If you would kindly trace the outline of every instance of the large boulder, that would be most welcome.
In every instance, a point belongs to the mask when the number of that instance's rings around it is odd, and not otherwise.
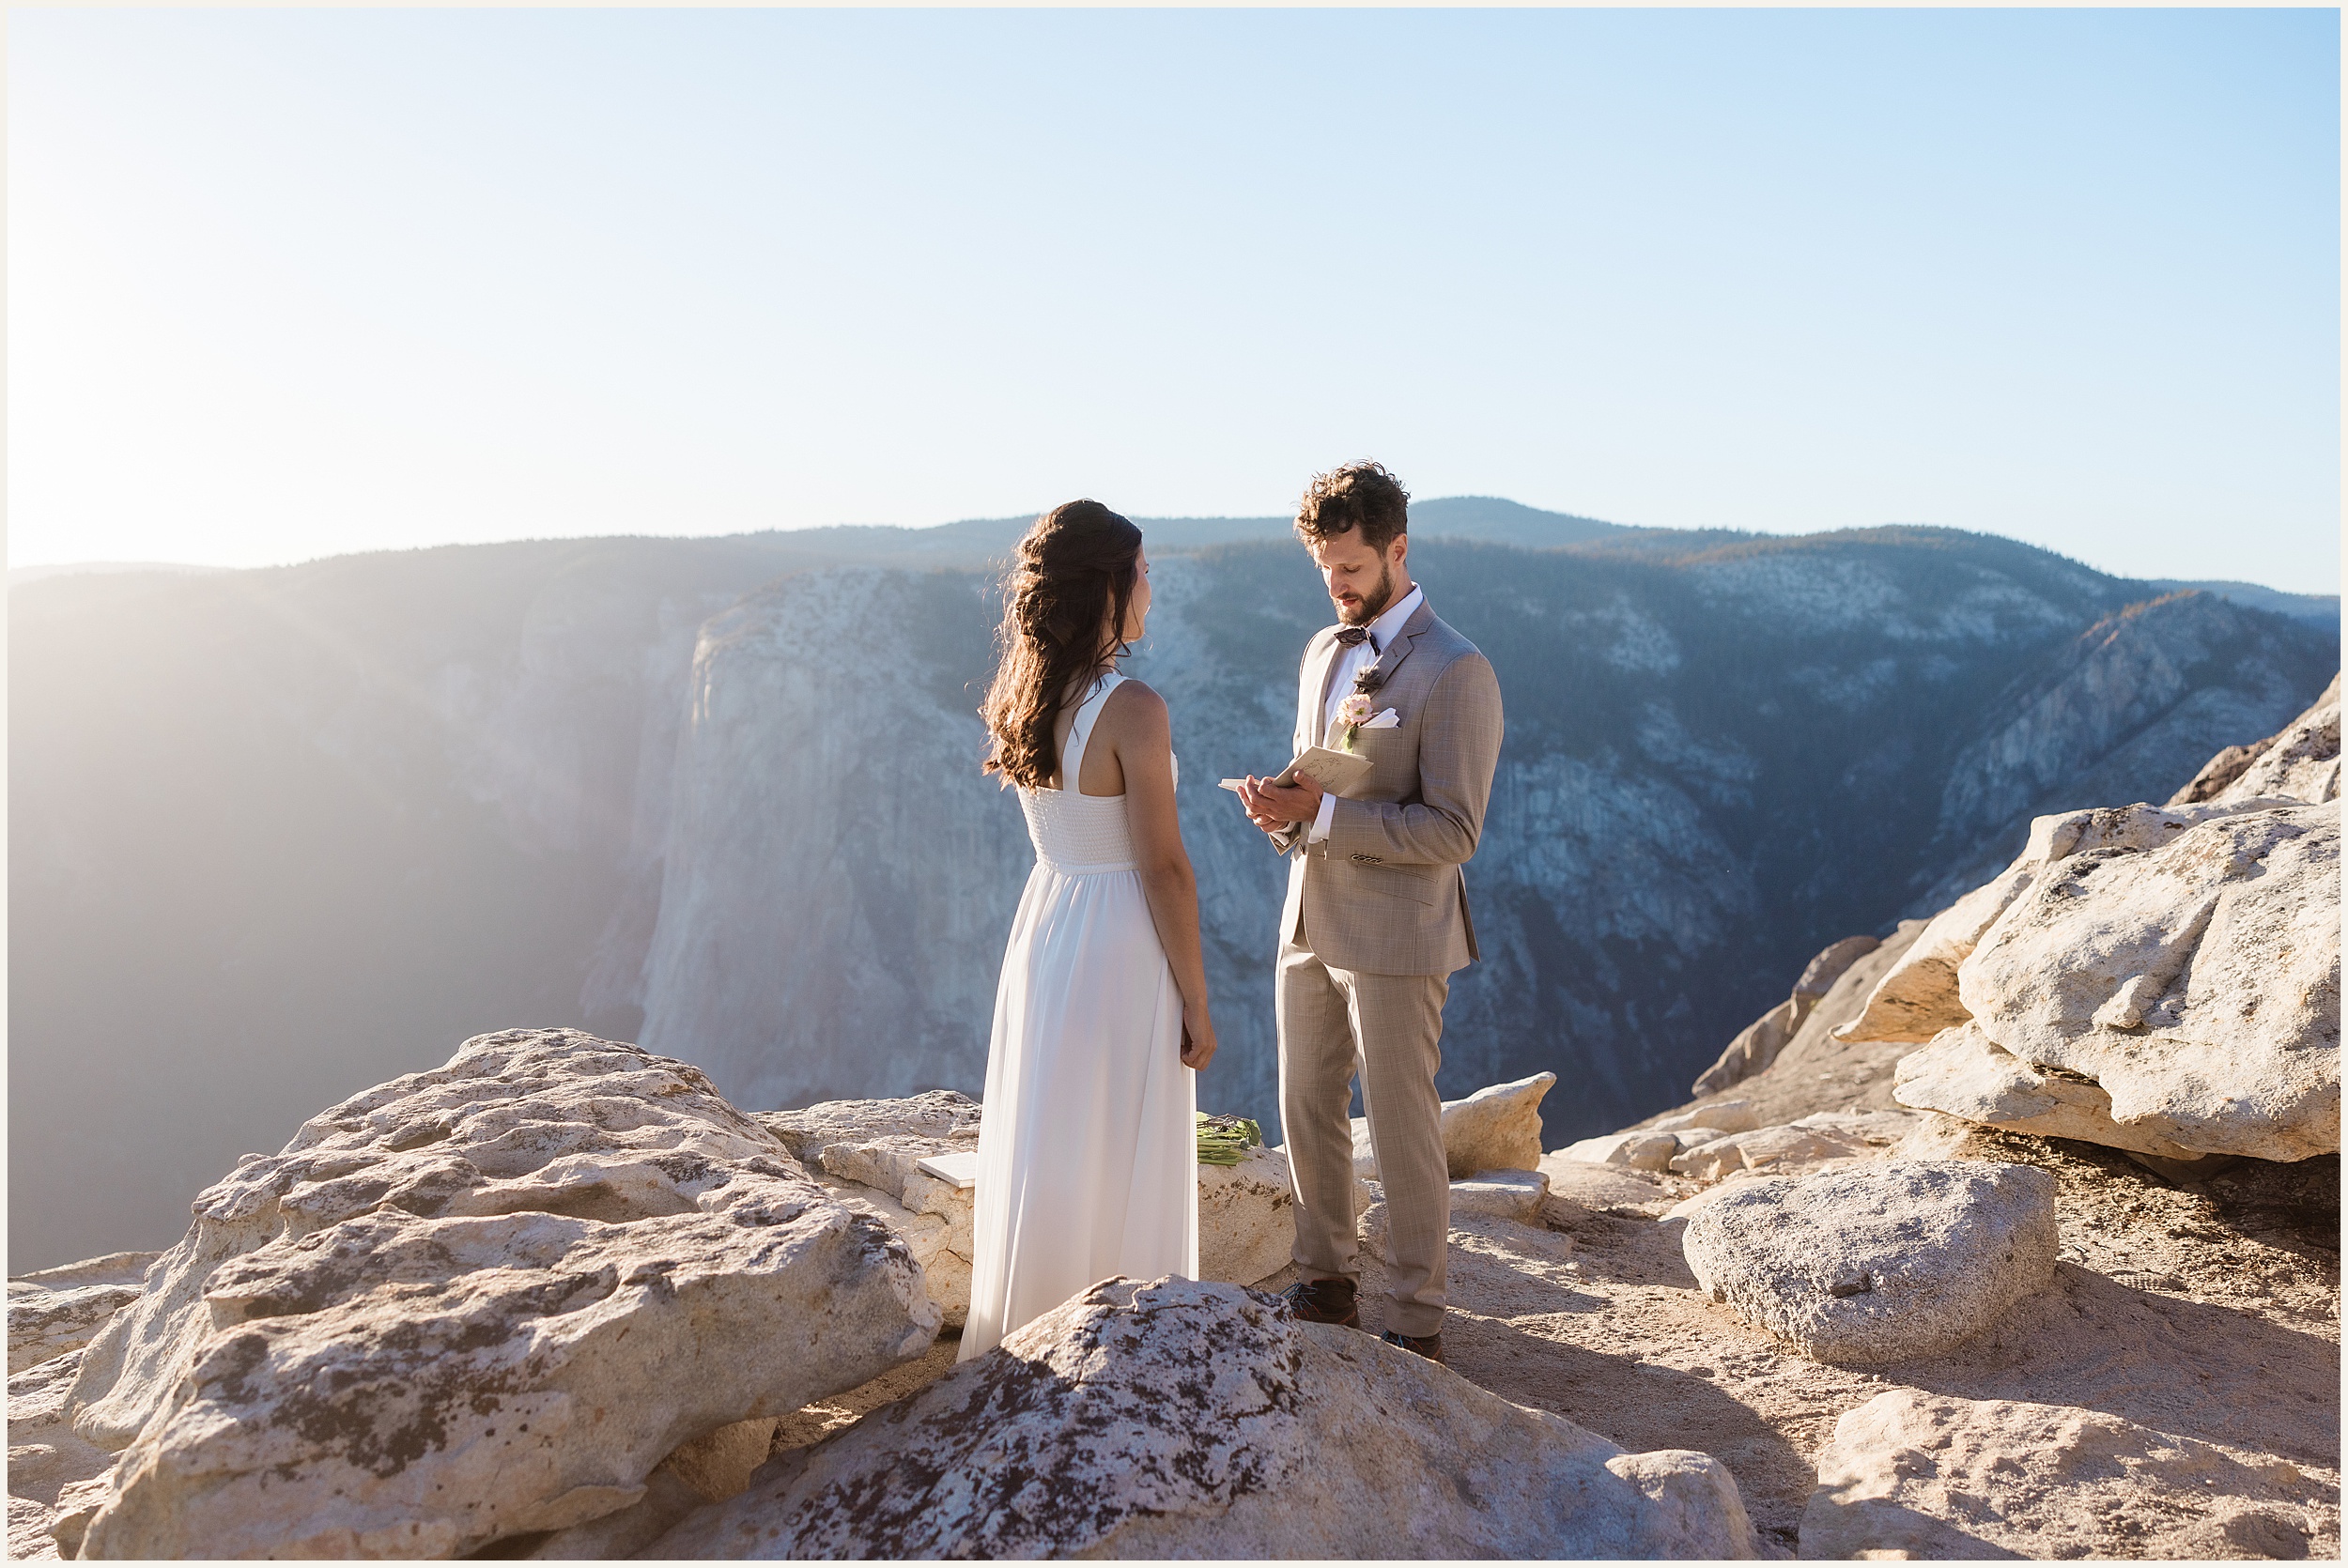
[[[2142,806],[2077,811],[2035,819],[2023,851],[2002,873],[1969,892],[1931,920],[1877,982],[1858,1016],[1834,1031],[1843,1039],[1923,1043],[1971,1016],[1959,995],[1958,969],[2011,906],[2062,860],[2101,852],[2142,852],[2162,848],[2197,823],[2253,807],[2227,804],[2168,809]]]
[[[8,1331],[8,1371],[11,1375],[85,1345],[114,1314],[140,1295],[146,1271],[162,1254],[150,1252],[121,1252],[11,1278],[7,1283]]]
[[[1817,1486],[1800,1522],[1800,1555],[1806,1560],[1895,1558],[1933,1560],[2127,1558],[2335,1559],[2340,1554],[2338,1477],[2309,1475],[2283,1460],[2157,1431],[2094,1409],[2003,1400],[1977,1401],[1905,1389],[1883,1393],[1842,1416],[1817,1463]]]
[[[475,1037],[442,1068],[379,1085],[312,1118],[277,1157],[252,1156],[195,1201],[195,1224],[85,1351],[71,1402],[80,1435],[123,1452],[81,1545],[85,1557],[453,1555],[518,1532],[557,1529],[628,1505],[664,1456],[723,1425],[792,1411],[921,1353],[939,1324],[913,1258],[885,1227],[829,1198],[765,1130],[720,1099],[696,1068],[572,1031],[546,1029]]]
[[[2216,1155],[2292,1161],[2339,1149],[2339,807],[2247,799],[2164,808],[2140,805],[2045,817],[2033,823],[2028,847],[2007,870],[1937,916],[1878,984],[1861,1015],[1842,1031],[1852,1038],[1941,1043],[1925,1060],[1902,1066],[1902,1103],[2109,1144],[2166,1160]]]
[[[1711,1456],[1680,1450],[1631,1454],[1557,1416],[1512,1405],[1434,1364],[1353,1330],[1292,1321],[1274,1299],[1234,1286],[1170,1280],[1105,1282],[1009,1336],[1000,1347],[816,1447],[778,1457],[741,1497],[688,1516],[643,1553],[667,1559],[1066,1557],[1157,1558],[1749,1557],[1753,1541],[1733,1477]]]
[[[1725,1186],[1691,1208],[1681,1242],[1700,1290],[1817,1360],[1845,1365],[1884,1364],[1941,1354],[1989,1327],[2016,1302],[2050,1283],[2058,1252],[2054,1177],[2042,1168],[1972,1161],[1889,1160],[1800,1177],[1759,1176]]]
[[[981,1116],[979,1103],[953,1090],[935,1090],[904,1099],[825,1101],[799,1111],[762,1114],[755,1118],[837,1195],[881,1218],[903,1239],[921,1267],[930,1295],[948,1326],[960,1327],[966,1317],[971,1287],[975,1189],[921,1168],[947,1156],[975,1157]]]
[[[2284,798],[2317,804],[2340,799],[2340,677],[2336,673],[2326,689],[2306,712],[2277,734],[2248,746],[2228,746],[2217,753],[2170,802],[2170,806]]]
[[[1959,969],[1959,999],[1988,1038],[2023,1063],[2092,1080],[2109,1095],[2114,1124],[2159,1135],[2192,1152],[2292,1161],[2340,1149],[2340,804],[2192,808],[2217,811],[2154,847],[2066,856],[2022,891]]]
[[[2197,1153],[2148,1128],[2127,1126],[2113,1120],[2109,1092],[2082,1075],[2031,1066],[1991,1041],[1977,1022],[1970,1022],[1943,1032],[1930,1045],[1900,1060],[1893,1092],[1904,1104],[2013,1131],[2085,1141],[2166,1160],[2194,1160]]]
[[[1540,1101],[1557,1081],[1555,1073],[1545,1071],[1522,1080],[1487,1086],[1460,1100],[1442,1102],[1441,1126],[1449,1176],[1457,1180],[1488,1170],[1533,1170],[1542,1158]],[[1352,1119],[1354,1165],[1359,1177],[1375,1179],[1379,1175],[1367,1118]]]

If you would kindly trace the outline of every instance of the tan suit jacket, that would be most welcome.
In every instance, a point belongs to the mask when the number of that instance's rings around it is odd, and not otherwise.
[[[1336,802],[1327,840],[1310,845],[1305,823],[1273,838],[1291,858],[1290,884],[1280,930],[1283,941],[1307,947],[1331,968],[1386,975],[1448,975],[1478,957],[1460,869],[1478,845],[1504,730],[1500,690],[1489,660],[1422,602],[1373,666],[1385,679],[1371,695],[1372,711],[1397,710],[1398,728],[1362,731],[1354,744],[1374,764],[1363,785]],[[1321,725],[1339,646],[1333,628],[1325,628],[1309,642],[1302,663],[1295,746],[1324,743]]]

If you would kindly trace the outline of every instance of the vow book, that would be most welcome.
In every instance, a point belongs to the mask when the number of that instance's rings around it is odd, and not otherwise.
[[[1292,785],[1300,775],[1313,779],[1324,792],[1343,797],[1362,783],[1371,767],[1371,758],[1360,753],[1341,751],[1321,746],[1310,746],[1297,756],[1286,769],[1267,782],[1282,786]],[[1244,780],[1227,777],[1219,782],[1221,788],[1237,792]]]

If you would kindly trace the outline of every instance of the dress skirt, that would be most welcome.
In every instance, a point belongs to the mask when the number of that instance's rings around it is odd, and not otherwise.
[[[1008,945],[996,1003],[979,1146],[971,1303],[958,1358],[966,1360],[995,1347],[1004,1336],[1106,1277],[1197,1276],[1197,1262],[1195,1073],[1180,1061],[1182,1005],[1135,869],[1063,868],[1040,860],[1027,884]]]

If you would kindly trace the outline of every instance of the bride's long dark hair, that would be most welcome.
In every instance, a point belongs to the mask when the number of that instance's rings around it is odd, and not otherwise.
[[[999,663],[981,712],[994,746],[982,770],[1030,789],[1046,788],[1058,768],[1054,722],[1082,679],[1114,661],[1126,648],[1120,635],[1137,576],[1142,534],[1129,520],[1089,499],[1067,502],[1042,515],[1022,539],[1006,585],[1005,613],[997,635]]]

